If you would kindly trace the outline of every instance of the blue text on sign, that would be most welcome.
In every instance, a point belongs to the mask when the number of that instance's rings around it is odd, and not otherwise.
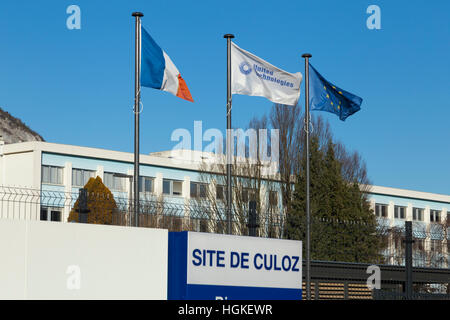
[[[257,270],[267,270],[291,272],[300,272],[300,260],[299,256],[270,254],[266,253],[256,253],[252,258],[248,252],[241,252],[231,251],[229,255],[228,264],[229,268],[235,268],[246,269],[253,268]],[[214,267],[225,268],[227,265],[226,252],[221,250],[203,249],[194,249],[192,252],[192,264],[195,266]]]

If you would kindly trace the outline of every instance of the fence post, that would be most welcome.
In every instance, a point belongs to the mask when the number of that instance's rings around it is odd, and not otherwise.
[[[347,300],[349,299],[348,292],[348,281],[344,281],[344,299]]]
[[[413,285],[412,276],[413,267],[412,258],[412,245],[414,241],[412,235],[412,221],[405,221],[405,270],[406,274],[405,291],[407,300],[412,300]]]
[[[248,222],[247,226],[249,230],[249,236],[256,236],[258,226],[257,219],[256,205],[256,201],[250,201],[249,204],[249,209]]]

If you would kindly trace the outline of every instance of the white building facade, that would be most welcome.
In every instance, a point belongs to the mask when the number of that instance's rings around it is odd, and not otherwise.
[[[3,200],[3,209],[0,205],[0,217],[38,220],[67,221],[73,202],[54,198],[77,194],[79,189],[83,187],[91,177],[100,177],[104,183],[117,198],[130,199],[132,191],[133,177],[134,154],[130,153],[100,149],[43,142],[26,142],[14,144],[1,145],[0,155],[0,204]],[[140,155],[140,200],[155,201],[163,197],[166,202],[181,205],[189,203],[192,198],[204,197],[206,187],[211,194],[216,194],[219,189],[224,190],[224,186],[216,184],[207,185],[202,182],[200,168],[201,164],[212,163],[217,160],[214,154],[184,150],[174,152],[168,151],[155,153],[148,155]],[[40,203],[32,208],[18,208],[6,210],[5,201],[10,207],[12,201],[17,206],[21,202],[27,202]],[[269,203],[269,193],[263,185],[259,193],[263,203]],[[271,201],[281,206],[281,194],[277,192],[270,192]],[[34,197],[41,197],[37,201]],[[26,193],[30,194],[27,200]],[[38,196],[37,191],[42,192]]]
[[[0,218],[35,220],[45,220],[66,222],[73,205],[73,200],[55,199],[61,194],[77,194],[79,189],[83,187],[90,178],[99,176],[116,197],[131,198],[134,154],[130,153],[85,147],[42,142],[25,142],[0,146]],[[434,250],[437,245],[444,256],[449,254],[448,225],[450,218],[450,195],[445,195],[371,185],[368,197],[375,214],[381,223],[389,227],[403,227],[405,221],[413,221],[416,232],[415,236],[418,246],[422,245],[426,251]],[[141,198],[155,200],[162,196],[172,203],[186,204],[193,197],[201,197],[205,192],[205,187],[214,194],[220,186],[216,185],[205,185],[200,178],[200,164],[215,161],[213,154],[192,151],[180,150],[177,154],[170,151],[153,153],[148,155],[140,155],[140,178]],[[267,207],[271,201],[281,207],[281,192],[264,188],[259,189],[260,197]],[[433,234],[440,234],[435,240]]]

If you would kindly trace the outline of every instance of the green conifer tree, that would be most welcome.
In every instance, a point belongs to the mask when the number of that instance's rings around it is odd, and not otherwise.
[[[340,162],[335,158],[334,145],[330,139],[325,147],[320,150],[317,138],[312,137],[311,141],[310,154],[310,202],[311,224],[311,259],[318,260],[356,262],[371,262],[378,261],[381,243],[377,234],[376,218],[371,211],[367,200],[356,182],[345,180],[342,175]],[[306,160],[303,156],[301,173],[298,177],[294,193],[291,212],[287,213],[286,230],[286,238],[305,241],[306,237]]]

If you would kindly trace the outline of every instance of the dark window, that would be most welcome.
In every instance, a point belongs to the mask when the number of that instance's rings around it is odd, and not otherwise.
[[[204,219],[193,219],[193,226],[195,231],[200,232],[208,232],[208,220]]]
[[[47,208],[41,208],[40,216],[40,220],[43,221],[47,221],[48,219],[47,212]]]
[[[41,209],[40,216],[40,220],[43,221],[56,221],[60,222],[61,220],[61,212],[62,212],[60,208],[54,208],[46,207],[42,207]]]
[[[190,194],[191,198],[206,198],[206,184],[191,182],[190,187]]]
[[[431,252],[440,253],[441,253],[442,249],[442,241],[440,240],[435,240],[431,239],[430,242],[430,248]]]
[[[56,184],[60,185],[63,184],[63,169],[62,167],[50,166],[43,165],[42,168],[42,183]]]
[[[394,244],[394,248],[395,246],[396,251],[403,251],[404,246],[404,242],[405,238],[403,237],[397,237],[399,238],[395,239]]]
[[[200,184],[199,189],[199,196],[202,198],[206,198],[206,185],[204,184]]]
[[[149,177],[141,176],[140,179],[140,188],[141,192],[150,193],[154,192],[153,191],[153,178]]]
[[[163,194],[172,195],[178,195],[176,196],[182,195],[182,181],[168,180],[170,179],[163,179]]]
[[[413,220],[416,221],[423,221],[424,213],[424,209],[420,208],[413,208]]]
[[[197,198],[198,193],[197,192],[197,184],[192,182],[191,181],[190,188],[190,197],[193,198]]]
[[[245,204],[246,203],[250,201],[256,201],[256,190],[251,188],[244,188],[242,191],[242,200]]]
[[[169,180],[163,180],[163,193],[165,194],[169,194],[170,196],[171,192],[171,181]]]
[[[278,192],[276,191],[270,191],[269,194],[269,205],[272,206],[277,206],[278,204]]]
[[[430,210],[430,222],[440,222],[440,217],[441,211],[437,210]]]
[[[105,186],[109,188],[111,190],[120,191],[124,192],[127,191],[126,187],[126,183],[129,178],[122,176],[117,176],[113,173],[105,172],[104,175],[104,182]]]
[[[224,196],[225,194],[225,187],[222,185],[217,185],[216,188],[216,198],[220,200],[222,200],[226,197]]]
[[[61,213],[62,212],[58,211],[51,210],[51,221],[61,221]]]
[[[243,190],[242,193],[242,201],[244,202],[248,202],[249,200],[248,194],[248,190]]]
[[[90,178],[95,176],[95,171],[90,170],[78,169],[74,169],[76,168],[72,169],[72,186],[85,186],[87,182],[88,182]]]
[[[375,204],[375,215],[378,217],[387,217],[387,213],[388,205],[384,204]]]
[[[399,219],[405,219],[406,215],[406,207],[399,206],[395,206],[394,209],[394,218]]]
[[[414,250],[419,251],[423,251],[424,249],[424,239],[416,239],[418,238],[414,239],[413,248]]]

